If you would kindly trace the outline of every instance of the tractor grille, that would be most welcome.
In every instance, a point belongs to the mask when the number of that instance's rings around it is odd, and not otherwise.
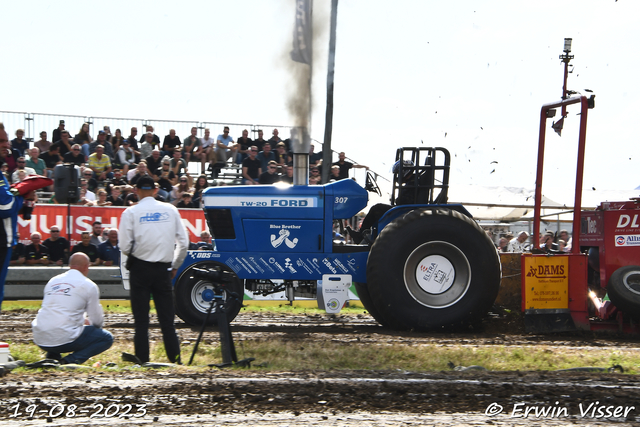
[[[236,236],[230,209],[205,209],[205,217],[212,236],[215,239],[235,239]]]

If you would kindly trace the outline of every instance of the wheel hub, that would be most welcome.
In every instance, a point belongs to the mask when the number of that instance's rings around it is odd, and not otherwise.
[[[191,296],[191,300],[194,307],[200,311],[206,313],[210,306],[215,294],[213,285],[210,282],[200,281],[192,288]]]
[[[624,275],[623,280],[624,286],[631,292],[636,294],[640,294],[640,271],[633,270],[635,271],[631,271]]]
[[[455,279],[455,270],[453,264],[446,258],[440,255],[430,255],[421,260],[416,269],[416,281],[420,288],[426,292],[432,294],[440,294],[447,291],[452,285]]]
[[[445,308],[454,304],[462,298],[468,290],[471,278],[471,270],[467,258],[462,251],[450,243],[442,241],[433,241],[421,245],[414,249],[405,262],[404,273],[404,282],[409,293],[418,303],[431,308]]]

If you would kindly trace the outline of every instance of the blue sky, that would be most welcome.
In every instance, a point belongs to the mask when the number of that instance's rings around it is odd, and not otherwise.
[[[559,58],[565,37],[573,37],[574,70],[569,79],[570,90],[593,89],[597,107],[589,112],[585,188],[632,189],[640,185],[640,155],[636,133],[639,57],[635,44],[639,39],[640,2],[628,0],[587,1],[414,1],[340,0],[338,18],[333,148],[387,176],[397,147],[423,144],[448,148],[453,154],[451,186],[468,184],[534,187],[540,105],[560,99],[563,69]],[[291,85],[289,53],[294,15],[292,0],[182,1],[1,1],[3,30],[0,110],[103,116],[255,123],[294,124],[285,104]],[[578,119],[576,107],[570,108],[562,138],[548,132],[545,185],[572,187],[574,183]],[[328,18],[328,0],[314,1],[315,38],[312,139],[323,140]],[[238,137],[241,129],[230,131]]]

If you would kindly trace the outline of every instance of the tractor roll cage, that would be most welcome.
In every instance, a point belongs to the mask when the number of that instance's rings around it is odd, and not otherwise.
[[[450,152],[444,147],[404,147],[397,149],[395,162],[399,162],[399,166],[394,172],[391,205],[415,204],[446,204],[448,196],[450,160]]]

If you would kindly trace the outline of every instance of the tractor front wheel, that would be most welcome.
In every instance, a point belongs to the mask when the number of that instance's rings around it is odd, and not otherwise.
[[[232,272],[232,270],[223,264],[211,261],[205,261],[190,265],[181,274],[174,287],[174,298],[176,314],[189,325],[202,326],[204,322],[209,308],[215,294],[214,289],[216,284],[209,280],[195,276],[193,268],[205,269],[212,267],[218,267],[222,270]],[[233,281],[224,285],[227,290],[222,292],[227,301],[226,315],[229,322],[233,321],[241,309],[244,288],[242,280],[236,277]],[[217,325],[217,317],[214,306],[207,321],[208,326]],[[239,301],[229,297],[232,292],[239,296]]]

